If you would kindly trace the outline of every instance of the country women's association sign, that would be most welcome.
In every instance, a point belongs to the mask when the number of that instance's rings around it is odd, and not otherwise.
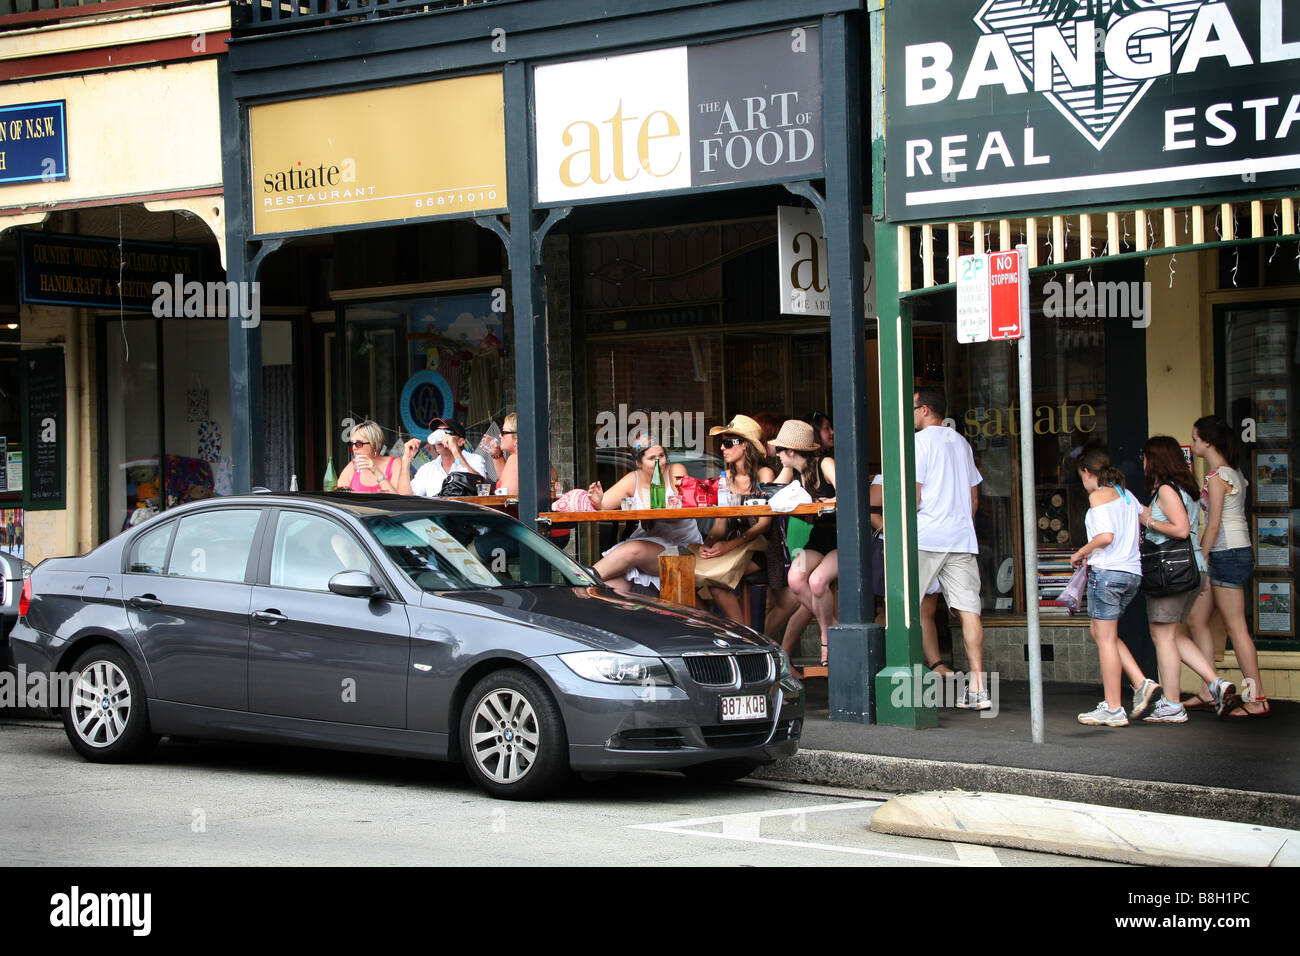
[[[819,35],[816,27],[802,27],[733,40],[536,67],[534,77],[538,201],[547,203],[641,194],[700,186],[778,181],[819,176],[822,169]]]
[[[1295,183],[1300,156],[1300,3],[1282,0],[887,0],[887,210],[890,220],[950,219],[1094,203],[1229,192]]]

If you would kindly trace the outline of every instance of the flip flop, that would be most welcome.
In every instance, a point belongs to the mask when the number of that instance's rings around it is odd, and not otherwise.
[[[1212,701],[1205,701],[1196,695],[1183,699],[1181,702],[1184,708],[1189,711],[1208,711],[1213,712],[1215,707]]]
[[[1239,702],[1237,706],[1229,715],[1234,718],[1239,717],[1265,718],[1270,716],[1271,710],[1267,698],[1257,698],[1251,703],[1263,703],[1266,710],[1259,712],[1253,712],[1246,709],[1246,701]]]

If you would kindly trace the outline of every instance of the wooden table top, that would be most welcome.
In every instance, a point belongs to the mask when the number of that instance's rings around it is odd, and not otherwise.
[[[491,496],[474,496],[452,497],[443,499],[464,502],[496,508],[518,507],[518,496],[508,495],[493,495]]]
[[[835,504],[824,502],[813,502],[800,505],[790,512],[774,512],[768,505],[717,507],[695,507],[675,509],[650,509],[548,512],[541,512],[538,518],[555,523],[577,523],[607,521],[644,521],[730,517],[799,516],[816,516],[824,513],[834,514]]]

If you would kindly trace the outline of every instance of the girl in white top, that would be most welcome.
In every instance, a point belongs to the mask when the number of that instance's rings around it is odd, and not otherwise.
[[[1188,619],[1194,642],[1205,656],[1213,660],[1214,644],[1209,624],[1213,610],[1218,607],[1243,676],[1241,706],[1231,712],[1231,716],[1266,716],[1270,708],[1263,691],[1256,647],[1245,618],[1245,589],[1253,569],[1254,557],[1244,511],[1246,482],[1230,460],[1234,438],[1224,419],[1207,415],[1193,423],[1192,452],[1204,459],[1209,470],[1201,496],[1203,524],[1200,545],[1203,556],[1207,558],[1211,587],[1199,596]],[[1203,685],[1197,697],[1186,702],[1191,709],[1211,709],[1211,690]]]
[[[1083,486],[1089,493],[1090,508],[1084,522],[1089,541],[1071,556],[1071,565],[1077,567],[1087,560],[1090,630],[1099,651],[1105,698],[1094,711],[1079,715],[1078,721],[1087,725],[1122,726],[1129,724],[1121,700],[1121,673],[1129,675],[1134,689],[1134,718],[1144,716],[1153,704],[1160,687],[1146,679],[1118,635],[1118,619],[1139,591],[1141,579],[1139,519],[1144,509],[1124,487],[1124,475],[1112,465],[1106,450],[1092,447],[1079,456],[1078,469]]]

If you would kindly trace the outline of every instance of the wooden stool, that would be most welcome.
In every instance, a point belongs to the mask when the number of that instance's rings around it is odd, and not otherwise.
[[[660,597],[664,600],[692,607],[696,607],[695,571],[696,555],[690,551],[680,555],[660,555],[658,559],[660,576]]]

